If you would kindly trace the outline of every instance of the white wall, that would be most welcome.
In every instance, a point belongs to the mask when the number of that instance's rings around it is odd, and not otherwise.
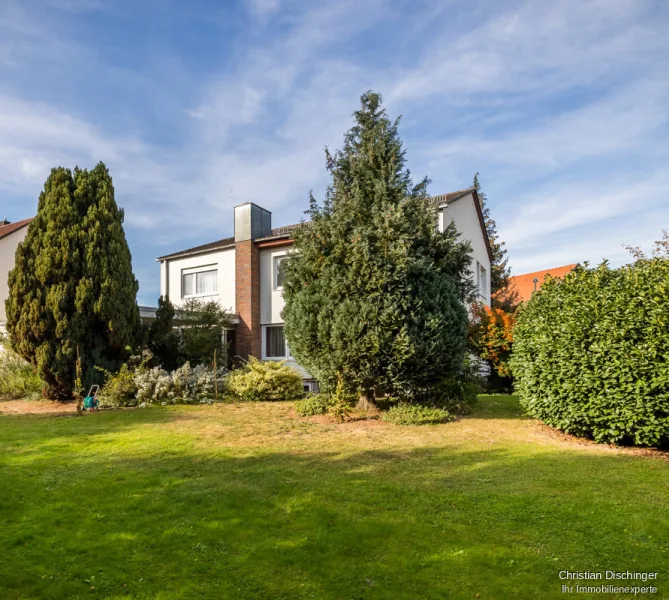
[[[279,247],[260,249],[260,317],[262,325],[283,323],[281,312],[284,306],[283,291],[274,289],[274,278],[273,267],[275,257],[281,257],[286,255],[291,246],[277,246]]]
[[[182,292],[182,273],[191,269],[197,270],[218,269],[218,275],[217,294],[198,297],[204,301],[217,301],[221,307],[235,313],[235,247],[187,257],[161,261],[161,292],[163,296],[167,294],[175,307],[179,307],[185,302]]]
[[[439,229],[443,232],[445,225],[455,220],[455,226],[461,235],[460,240],[470,241],[472,249],[472,263],[470,267],[474,283],[477,283],[475,271],[477,261],[486,269],[486,295],[478,295],[483,303],[490,306],[490,276],[491,266],[484,235],[481,229],[478,213],[475,207],[473,193],[466,197],[460,198],[440,210],[439,219]]]
[[[280,324],[284,323],[281,313],[285,303],[282,290],[274,289],[274,258],[284,256],[291,250],[291,246],[280,246],[272,248],[260,249],[260,301],[261,325]],[[287,359],[285,363],[298,371],[303,379],[313,379],[309,372],[293,359]],[[264,356],[265,332],[263,326],[262,333],[263,354]]]
[[[28,229],[28,225],[0,240],[0,324],[4,323],[6,319],[5,306],[5,300],[7,299],[9,291],[8,286],[8,275],[10,270],[14,268],[16,250],[19,243],[25,239]]]

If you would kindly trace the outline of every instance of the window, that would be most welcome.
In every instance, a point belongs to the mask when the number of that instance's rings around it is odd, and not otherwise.
[[[291,359],[291,354],[284,333],[284,327],[282,323],[281,325],[270,325],[264,326],[263,339],[263,359]]]
[[[183,274],[182,289],[182,298],[192,297],[210,295],[217,293],[218,270],[210,270]]]
[[[479,291],[482,296],[487,296],[487,273],[486,268],[479,264]]]
[[[273,270],[274,290],[282,290],[284,286],[284,273],[281,268],[281,264],[285,257],[286,256],[275,256],[273,264]]]
[[[284,358],[288,356],[284,333],[283,325],[277,326],[269,326],[265,327],[265,358]]]

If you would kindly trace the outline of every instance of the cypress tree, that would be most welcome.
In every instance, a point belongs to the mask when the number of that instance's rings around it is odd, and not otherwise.
[[[326,150],[326,166],[332,177],[322,206],[311,195],[309,214],[312,223],[296,229],[294,251],[285,262],[284,305],[285,330],[292,354],[327,388],[341,387],[359,395],[360,408],[373,407],[378,389],[410,398],[414,391],[437,383],[461,368],[465,348],[467,318],[464,302],[472,290],[468,270],[471,259],[469,244],[458,242],[455,227],[451,224],[443,234],[436,230],[436,208],[427,201],[427,178],[415,185],[405,165],[405,153],[397,131],[399,120],[390,122],[377,94],[369,91],[362,96],[360,109],[354,114],[355,124],[345,137],[343,149],[332,155]]]
[[[39,198],[37,215],[30,225],[25,239],[17,249],[15,266],[9,275],[9,296],[6,302],[7,326],[12,347],[34,366],[45,383],[44,396],[56,399],[70,398],[73,392],[77,346],[80,351],[84,385],[97,380],[95,366],[115,371],[127,356],[139,324],[139,313],[136,301],[138,284],[132,272],[131,257],[123,229],[123,210],[116,205],[111,176],[102,162],[92,170],[54,168],[50,175]]]

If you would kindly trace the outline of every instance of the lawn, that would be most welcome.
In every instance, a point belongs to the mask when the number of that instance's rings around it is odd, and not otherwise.
[[[558,571],[659,571],[656,598],[669,598],[669,462],[666,455],[629,451],[577,442],[522,417],[515,397],[483,396],[476,414],[450,424],[406,428],[371,420],[336,425],[323,418],[297,418],[290,403],[163,407],[88,414],[84,417],[3,414],[0,418],[0,596],[4,598],[110,598],[257,599],[304,598],[327,599],[564,598]]]

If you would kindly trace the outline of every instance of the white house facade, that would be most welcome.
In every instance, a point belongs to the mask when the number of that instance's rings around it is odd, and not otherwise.
[[[302,374],[307,388],[314,385],[309,374],[292,359],[283,331],[282,311],[284,306],[281,261],[292,248],[291,232],[297,225],[271,228],[271,213],[251,202],[234,208],[235,236],[160,257],[161,294],[168,297],[177,308],[192,298],[215,301],[235,315],[236,330],[228,332],[229,340],[234,346],[234,354],[244,359],[253,356],[265,360],[285,360]],[[482,302],[490,306],[490,271],[492,256],[479,202],[474,188],[463,190],[430,198],[438,209],[438,227],[441,232],[453,220],[462,239],[470,241],[472,249],[472,276]]]
[[[25,238],[28,230],[28,226],[32,219],[27,219],[22,221],[11,223],[6,220],[0,220],[0,331],[4,332],[6,319],[5,306],[5,301],[9,295],[8,276],[10,271],[14,268],[15,260],[15,254],[18,246]]]

